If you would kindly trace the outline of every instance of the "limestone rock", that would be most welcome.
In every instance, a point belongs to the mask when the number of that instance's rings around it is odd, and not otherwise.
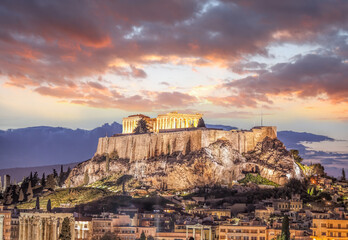
[[[105,156],[95,155],[91,160],[81,163],[72,170],[67,182],[72,186],[78,186],[84,184],[84,177],[86,171],[89,176],[89,181],[93,182],[113,174],[127,174],[132,175],[142,181],[150,182],[153,187],[160,189],[164,182],[168,188],[177,190],[190,189],[201,186],[228,185],[234,180],[240,180],[249,172],[257,172],[262,176],[280,185],[284,184],[291,178],[302,178],[301,171],[280,140],[267,137],[261,142],[257,143],[253,150],[243,153],[236,150],[234,145],[229,140],[223,139],[218,140],[205,147],[192,151],[176,151],[169,154],[163,154],[139,160],[119,159],[109,161],[109,167],[107,172]]]

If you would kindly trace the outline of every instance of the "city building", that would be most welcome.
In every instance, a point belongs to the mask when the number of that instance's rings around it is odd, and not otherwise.
[[[90,217],[78,217],[80,218],[75,218],[75,240],[91,240],[92,238],[92,218]]]
[[[273,201],[273,204],[274,210],[287,211],[300,211],[303,207],[303,203],[298,194],[294,194],[290,200],[288,199],[277,199]]]
[[[7,209],[2,205],[0,205],[0,240],[18,240],[19,238],[18,234],[19,232],[19,224],[18,215],[17,215],[15,210],[11,209]]]
[[[241,222],[237,225],[225,225],[219,226],[219,240],[267,240],[268,238],[267,231],[267,227],[266,225],[262,225],[251,222]]]
[[[105,233],[114,231],[113,230],[112,225],[112,219],[110,218],[93,218],[92,221],[92,235],[93,239],[100,239]]]
[[[348,219],[313,219],[312,224],[312,234],[311,239],[316,240],[347,240],[348,238]]]
[[[124,240],[132,240],[139,239],[142,233],[144,233],[146,237],[150,237],[149,236],[155,237],[157,230],[157,228],[155,227],[146,227],[126,226],[115,226],[114,228],[113,226],[113,231],[117,236],[119,239]]]
[[[189,211],[191,214],[207,216],[211,216],[215,218],[215,219],[230,218],[231,216],[231,209],[217,209],[201,208],[197,208]]]

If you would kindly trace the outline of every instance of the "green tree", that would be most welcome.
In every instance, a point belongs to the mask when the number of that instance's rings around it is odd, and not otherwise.
[[[140,238],[138,239],[142,240],[146,240],[146,236],[144,232],[142,232]]]
[[[323,166],[319,163],[315,163],[317,164],[313,164],[310,166],[312,170],[313,174],[313,175],[324,176],[325,176],[325,171],[323,170],[325,170]]]
[[[136,134],[145,133],[149,132],[149,131],[146,120],[145,119],[141,119],[137,122],[137,126],[134,130],[133,133],[138,133]]]
[[[41,186],[44,187],[46,186],[46,182],[45,173],[43,173],[41,180]]]
[[[287,215],[286,214],[283,218],[282,225],[282,230],[281,235],[276,238],[279,240],[290,240],[290,234],[289,219]]]
[[[116,183],[117,185],[121,185],[122,183],[122,189],[124,194],[126,192],[125,188],[125,184],[130,180],[132,179],[132,176],[130,175],[125,175],[121,176],[121,177],[117,179]]]
[[[107,232],[99,239],[102,240],[117,240],[117,236],[113,233],[109,232]]]
[[[56,185],[56,181],[53,174],[49,174],[51,175],[48,175],[47,180],[45,187],[48,188],[55,189]]]
[[[36,210],[40,210],[40,203],[38,195],[36,199],[36,204],[35,208]]]
[[[51,212],[52,208],[51,210],[51,200],[49,199],[47,203],[47,209],[46,207],[47,211],[47,212]]]
[[[53,177],[55,178],[59,177],[58,176],[56,169],[53,169]]]
[[[203,118],[200,118],[197,125],[198,129],[200,127],[204,127],[205,129],[206,126],[204,121]]]
[[[62,226],[61,231],[59,235],[59,239],[64,240],[71,240],[71,239],[70,222],[68,217],[65,217],[62,223]]]
[[[147,240],[154,240],[154,237],[150,235],[147,237]]]
[[[346,179],[345,170],[346,169],[342,168],[342,180],[345,181]]]
[[[300,163],[300,161],[301,163],[303,159],[301,156],[300,158],[299,151],[295,149],[291,149],[290,152],[291,156],[293,157],[295,161]]]
[[[36,186],[39,181],[38,173],[36,172],[35,172],[32,179],[32,186]]]

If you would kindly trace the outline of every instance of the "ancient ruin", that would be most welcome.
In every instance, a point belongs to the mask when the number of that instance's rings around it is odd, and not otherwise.
[[[204,115],[199,113],[193,114],[184,114],[176,112],[172,112],[170,113],[162,114],[157,116],[157,118],[151,118],[145,115],[141,114],[131,115],[123,119],[123,134],[128,134],[133,133],[134,129],[136,128],[137,124],[140,119],[144,119],[147,123],[150,132],[158,132],[161,130],[171,129],[190,128],[197,127],[199,119]]]

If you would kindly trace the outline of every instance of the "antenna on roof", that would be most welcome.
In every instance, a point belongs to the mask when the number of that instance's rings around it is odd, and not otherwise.
[[[263,116],[262,105],[261,108],[261,126],[263,126]]]

